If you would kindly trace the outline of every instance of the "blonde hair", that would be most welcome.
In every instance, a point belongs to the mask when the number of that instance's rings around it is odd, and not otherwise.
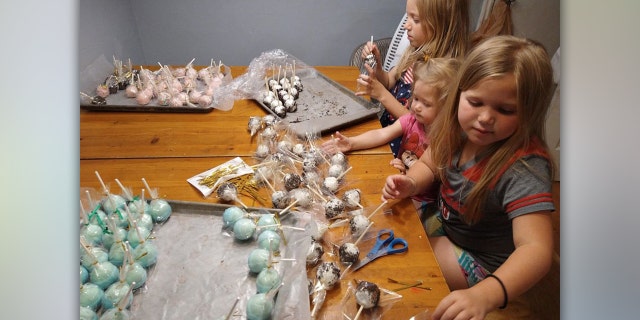
[[[456,75],[461,63],[460,59],[454,58],[431,58],[426,61],[419,60],[415,63],[413,69],[414,79],[413,88],[418,81],[419,81],[436,89],[438,93],[437,110],[439,112],[443,105],[451,90],[451,85],[456,76]]]
[[[434,37],[417,48],[409,47],[405,50],[397,66],[396,80],[398,80],[402,72],[408,69],[412,64],[426,56],[431,57],[448,57],[453,58],[458,57],[462,57],[466,54],[469,38],[469,23],[468,0],[417,0],[417,7],[422,28],[423,33],[427,34],[432,33]]]
[[[458,106],[461,92],[471,89],[482,80],[489,78],[498,78],[507,74],[513,74],[516,82],[518,127],[510,137],[496,142],[489,147],[490,154],[487,160],[486,167],[479,180],[471,190],[464,203],[466,209],[465,218],[468,223],[474,223],[480,219],[485,201],[490,188],[496,183],[502,173],[501,169],[510,161],[517,150],[528,148],[533,141],[538,142],[548,155],[548,148],[544,141],[547,110],[552,96],[553,82],[552,68],[549,57],[543,46],[533,40],[509,36],[494,36],[482,42],[470,52],[462,64],[456,80],[454,82],[457,92],[450,94],[442,110],[435,119],[431,129],[431,153],[437,177],[444,181],[446,167],[450,166],[454,154],[462,150],[465,140],[458,119]],[[548,161],[553,175],[553,163]]]

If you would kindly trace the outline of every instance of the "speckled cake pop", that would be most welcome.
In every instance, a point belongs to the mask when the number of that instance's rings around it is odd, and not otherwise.
[[[288,206],[290,199],[288,192],[283,190],[279,190],[274,192],[273,191],[271,199],[272,201],[273,207],[278,209],[282,209]]]
[[[357,262],[359,258],[359,253],[360,253],[359,249],[357,245],[353,243],[348,242],[343,244],[339,247],[339,258],[342,263],[347,264],[351,264]]]
[[[333,287],[339,281],[340,277],[340,268],[333,262],[324,262],[318,266],[316,273],[316,277],[318,281],[322,284],[325,289],[329,289]]]
[[[325,215],[327,219],[333,219],[342,214],[345,208],[345,204],[344,203],[341,199],[337,198],[334,197],[327,201],[324,206],[325,210]]]
[[[355,236],[360,236],[364,231],[370,223],[370,221],[365,215],[361,214],[352,217],[349,222],[351,234]]]
[[[345,191],[342,198],[345,203],[346,207],[351,208],[349,209],[361,208],[360,202],[361,200],[361,193],[360,189],[350,189],[346,191]]]
[[[312,240],[306,257],[306,264],[309,266],[313,266],[317,264],[320,260],[322,257],[324,253],[324,249],[320,243],[318,241]]]
[[[358,304],[365,309],[373,308],[373,307],[377,306],[380,298],[380,290],[376,284],[366,281],[360,281],[357,286],[355,293],[355,297]]]
[[[294,173],[286,173],[283,179],[284,185],[287,191],[289,191],[300,187],[302,180],[300,176],[298,174]]]

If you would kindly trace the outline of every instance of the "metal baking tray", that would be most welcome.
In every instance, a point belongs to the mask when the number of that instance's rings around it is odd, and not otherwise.
[[[105,98],[106,104],[99,105],[90,103],[89,99],[80,98],[80,108],[85,110],[92,111],[127,112],[149,112],[172,113],[209,113],[215,109],[215,101],[207,107],[203,107],[196,104],[193,106],[180,106],[178,107],[166,105],[168,106],[159,105],[156,99],[152,99],[148,105],[141,105],[136,102],[135,98],[128,98],[125,93],[125,90],[119,90],[115,93],[111,94]],[[225,71],[221,86],[231,81],[231,74],[228,68]],[[197,87],[200,91],[205,89],[205,83],[199,79]],[[91,87],[94,92],[99,83],[95,83],[95,85]]]
[[[261,107],[278,118],[288,123],[291,130],[301,137],[305,137],[307,133],[317,133],[322,134],[331,133],[337,129],[361,122],[372,117],[376,116],[379,108],[376,104],[356,95],[349,89],[327,77],[313,68],[309,68],[296,73],[300,78],[303,88],[297,100],[297,111],[289,113],[283,118],[279,117],[266,105],[260,99],[256,100]]]
[[[235,239],[230,231],[224,230],[222,224],[222,212],[231,205],[179,201],[171,200],[172,214],[166,222],[155,226],[152,233],[153,241],[159,251],[157,263],[148,269],[148,280],[135,294],[130,310],[134,319],[224,319],[238,300],[233,312],[233,319],[246,319],[246,300],[256,293],[255,274],[250,273],[247,262],[250,252],[259,246],[255,240],[240,241]],[[280,257],[295,258],[296,261],[282,261],[276,264],[276,268],[283,277],[283,284],[278,293],[272,319],[295,318],[309,318],[308,287],[306,271],[306,253],[302,248],[308,248],[310,237],[308,231],[285,230],[287,245],[281,244]],[[282,216],[283,225],[305,227],[306,223],[296,212]],[[275,213],[277,209],[249,208],[248,212],[267,212]]]

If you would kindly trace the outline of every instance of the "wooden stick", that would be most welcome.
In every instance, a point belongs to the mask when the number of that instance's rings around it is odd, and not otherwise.
[[[386,205],[388,201],[386,200],[376,208],[368,217],[370,220],[372,216],[377,212],[385,205]]]

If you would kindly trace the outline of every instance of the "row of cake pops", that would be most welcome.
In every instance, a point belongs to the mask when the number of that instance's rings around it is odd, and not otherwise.
[[[83,216],[80,234],[81,249],[80,262],[80,299],[81,315],[87,319],[95,319],[100,310],[103,310],[100,319],[122,319],[128,315],[128,309],[133,299],[133,290],[141,288],[147,280],[147,270],[157,262],[158,251],[150,236],[155,223],[164,223],[171,215],[171,207],[165,200],[157,197],[157,191],[151,189],[143,177],[143,181],[152,198],[150,202],[145,201],[143,188],[141,198],[136,197],[116,179],[122,191],[122,195],[111,193],[102,180],[100,175],[95,172],[102,185],[104,196],[95,204],[89,190],[85,191],[91,211],[87,214],[81,201]]]
[[[284,261],[290,261],[295,259],[281,258],[275,258],[276,253],[280,257],[280,247],[284,239],[285,234],[284,229],[302,231],[306,229],[281,224],[280,215],[285,215],[292,206],[284,209],[276,215],[262,209],[258,212],[248,212],[246,208],[232,206],[223,211],[223,229],[232,230],[235,241],[257,241],[258,247],[251,251],[247,260],[249,272],[256,277],[256,293],[250,296],[246,302],[246,315],[248,320],[264,320],[270,318],[275,304],[275,297],[282,283],[283,278],[280,272],[275,268],[275,264]],[[224,184],[217,188],[229,189]]]
[[[272,71],[273,75],[272,78],[265,77],[265,87],[263,91],[261,91],[260,98],[263,104],[276,114],[279,118],[285,118],[287,113],[296,112],[297,110],[297,100],[300,94],[303,90],[303,86],[300,77],[295,74],[295,63],[291,66],[285,65],[283,74],[281,74],[282,66],[278,66],[278,72]],[[291,72],[291,76],[288,75],[288,68]]]
[[[222,83],[226,72],[221,61],[217,65],[212,59],[210,65],[197,71],[193,66],[194,58],[184,67],[170,67],[159,63],[160,67],[156,72],[143,68],[133,69],[129,60],[129,70],[122,70],[122,64],[114,59],[115,69],[114,73],[106,78],[104,82],[95,87],[96,95],[92,96],[81,92],[81,96],[93,104],[101,105],[106,104],[106,99],[109,95],[124,91],[124,95],[129,98],[135,99],[137,104],[146,105],[155,99],[158,105],[178,107],[182,106],[197,107],[206,107],[212,104],[214,93]]]
[[[371,219],[387,202],[384,202],[369,214],[365,214],[364,208],[360,202],[361,193],[359,189],[348,189],[338,198],[337,193],[344,184],[343,178],[350,169],[346,156],[340,152],[331,156],[321,154],[311,140],[304,144],[299,142],[294,144],[287,138],[291,137],[286,130],[278,126],[278,122],[266,116],[261,119],[257,117],[250,118],[248,128],[252,135],[260,133],[260,145],[275,145],[274,150],[267,151],[268,156],[262,158],[260,152],[256,153],[258,159],[284,164],[299,163],[302,170],[302,176],[291,172],[282,174],[281,186],[286,190],[275,190],[269,180],[278,175],[270,175],[269,166],[258,167],[256,176],[261,179],[272,191],[272,203],[275,208],[287,205],[292,201],[308,204],[302,208],[309,208],[315,200],[323,204],[324,220],[317,220],[320,232],[313,236],[307,255],[307,265],[312,267],[320,262],[325,251],[322,245],[322,235],[326,230],[343,225],[348,221],[352,237],[355,241],[345,241],[339,247],[338,254],[340,263],[347,268],[342,272],[336,263],[329,261],[322,262],[316,270],[317,283],[312,291],[314,307],[312,315],[316,314],[322,304],[326,290],[332,288],[334,281],[338,281],[359,258],[358,244],[372,224]],[[373,304],[364,302],[359,305],[368,308]],[[369,290],[375,286],[369,285],[362,285]],[[320,180],[322,180],[322,187],[317,188]],[[319,169],[324,164],[325,170]]]

